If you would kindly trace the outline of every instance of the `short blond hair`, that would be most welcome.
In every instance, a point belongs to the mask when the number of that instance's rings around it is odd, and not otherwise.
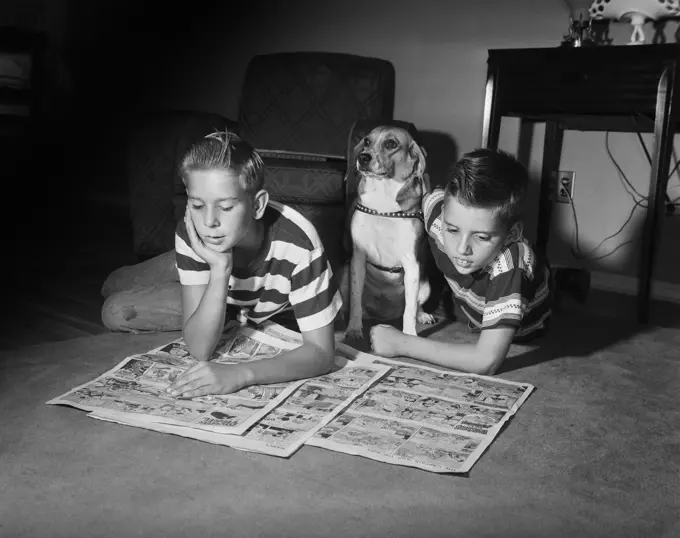
[[[264,182],[264,164],[260,156],[249,143],[241,139],[237,134],[227,131],[215,131],[193,145],[185,155],[180,165],[180,174],[185,184],[189,173],[196,170],[223,170],[235,173],[243,182],[246,191],[252,193],[262,189]]]

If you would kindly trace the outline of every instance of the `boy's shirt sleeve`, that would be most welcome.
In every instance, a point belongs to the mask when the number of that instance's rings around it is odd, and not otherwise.
[[[487,291],[486,302],[483,313],[482,324],[482,329],[487,329],[499,326],[507,326],[519,328],[526,309],[526,302],[525,297],[528,290],[528,280],[522,270],[515,268],[498,275],[491,281]]]
[[[423,198],[422,204],[425,228],[429,232],[434,222],[441,214],[444,198],[445,189],[437,188]]]
[[[210,277],[210,269],[208,264],[194,252],[190,245],[188,234],[184,220],[183,219],[178,222],[176,229],[175,236],[176,265],[178,272],[181,285],[207,285]]]
[[[487,289],[486,302],[483,313],[482,325],[483,329],[499,326],[511,326],[519,329],[523,325],[526,330],[527,323],[540,322],[541,318],[545,312],[549,311],[549,283],[544,271],[538,263],[533,251],[526,242],[518,242],[505,250],[497,259],[492,271],[493,276]],[[526,319],[527,315],[537,319]]]
[[[310,252],[310,256],[305,261],[298,263],[291,276],[291,285],[289,297],[300,331],[309,331],[321,328],[333,322],[342,305],[342,300],[333,276],[327,257],[323,248],[318,248]]]

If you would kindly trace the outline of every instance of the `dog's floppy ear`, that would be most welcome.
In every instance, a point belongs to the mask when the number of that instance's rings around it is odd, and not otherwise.
[[[429,175],[429,173],[425,172],[424,172],[420,178],[422,183],[423,191],[423,195],[430,194],[432,191],[431,187],[431,183]]]
[[[353,150],[352,155],[352,159],[356,160],[358,154],[360,153],[364,146],[364,139],[367,137],[362,135],[354,147]]]
[[[412,140],[409,147],[409,152],[411,157],[415,160],[417,160],[416,167],[416,175],[421,178],[424,174],[426,169],[426,153],[424,149],[420,147],[418,143]]]

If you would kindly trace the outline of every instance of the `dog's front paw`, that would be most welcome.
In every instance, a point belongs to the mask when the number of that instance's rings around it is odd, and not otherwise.
[[[436,318],[432,315],[423,311],[421,311],[417,313],[417,319],[418,323],[423,324],[433,324],[436,322]]]
[[[359,341],[363,340],[363,326],[356,326],[350,323],[347,328],[345,334],[345,339]]]
[[[404,326],[402,332],[407,335],[416,336],[417,336],[417,334],[415,324],[406,326]]]

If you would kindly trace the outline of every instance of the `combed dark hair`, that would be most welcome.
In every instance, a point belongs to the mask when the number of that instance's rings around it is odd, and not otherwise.
[[[264,163],[259,155],[248,142],[241,139],[234,133],[227,131],[217,131],[208,135],[202,140],[194,144],[185,155],[180,165],[180,172],[182,179],[186,183],[189,172],[196,170],[212,170],[217,169],[234,172],[244,182],[245,190],[251,193],[262,189],[264,182]]]
[[[461,159],[451,168],[446,189],[446,193],[457,198],[460,203],[467,206],[494,209],[498,218],[508,227],[512,226],[521,216],[525,194],[529,179],[526,168],[510,154],[499,150],[483,149],[477,149],[463,155]]]

